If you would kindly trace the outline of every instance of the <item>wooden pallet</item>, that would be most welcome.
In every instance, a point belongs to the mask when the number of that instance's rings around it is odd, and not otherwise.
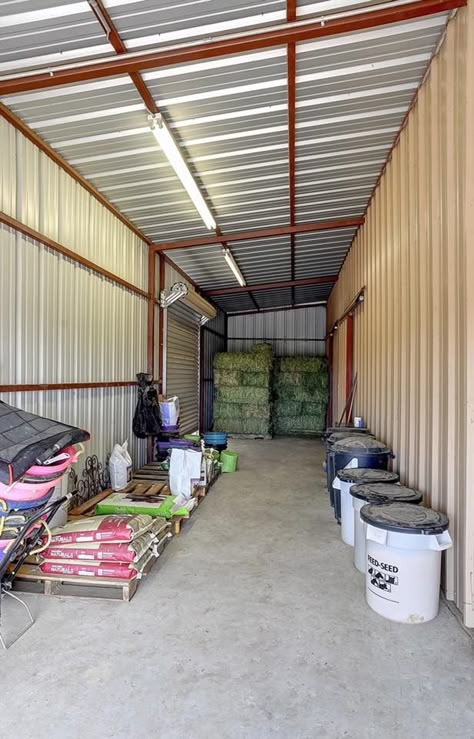
[[[191,518],[208,493],[210,489],[216,481],[220,475],[219,471],[210,481],[206,486],[197,486],[194,491],[193,496],[196,500],[194,508],[190,511],[189,516],[174,516],[171,520],[171,529],[174,536],[178,536],[180,534],[183,527]]]
[[[13,583],[13,591],[40,593],[45,595],[70,596],[114,600],[129,602],[136,592],[143,577],[147,575],[159,559],[152,558],[145,567],[141,578],[134,578],[130,580],[125,580],[117,578],[101,578],[74,576],[52,575],[43,573],[37,565],[26,564],[21,567]],[[165,535],[157,545],[161,555],[172,537]]]
[[[146,465],[133,473],[132,482],[139,481],[148,481],[152,480],[156,482],[168,482],[168,478],[169,474],[167,470],[162,470],[160,464],[155,462]]]
[[[171,493],[167,484],[167,478],[161,481],[152,480],[146,481],[133,479],[131,483],[125,489],[119,492],[128,493],[134,493],[135,496],[145,496],[143,497],[170,495]],[[70,517],[84,516],[93,515],[97,504],[114,492],[110,488],[101,492],[70,511],[68,515]]]

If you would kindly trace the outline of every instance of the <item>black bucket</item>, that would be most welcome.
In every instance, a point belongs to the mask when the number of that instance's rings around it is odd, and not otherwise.
[[[326,460],[327,488],[330,495],[332,491],[332,477],[330,480],[330,448],[335,442],[349,437],[350,436],[357,436],[361,435],[366,436],[374,436],[365,429],[359,429],[352,427],[336,427],[336,429],[326,436],[325,442],[326,446]]]
[[[331,445],[328,455],[328,482],[330,486],[331,502],[336,520],[340,523],[341,517],[340,491],[333,489],[332,484],[337,472],[350,464],[353,459],[357,459],[357,467],[387,470],[390,461],[393,457],[392,450],[383,443],[370,436],[355,435],[337,441]]]

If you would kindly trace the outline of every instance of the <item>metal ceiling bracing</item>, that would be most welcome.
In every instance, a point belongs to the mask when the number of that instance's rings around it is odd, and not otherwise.
[[[449,15],[442,13],[404,22],[296,44],[295,89],[294,223],[298,224],[362,216],[401,124],[442,35]],[[283,45],[257,51],[148,70],[141,75],[158,108],[166,118],[223,234],[290,225],[289,131],[287,47]],[[146,107],[130,76],[125,75],[5,96],[1,100],[81,173],[155,244],[208,234],[175,173],[159,149],[149,127]],[[103,6],[127,51],[144,51],[283,24],[287,17],[287,2],[276,0],[104,0]],[[0,75],[8,76],[61,64],[117,55],[89,2],[14,1],[2,5],[0,21]],[[232,253],[249,285],[337,274],[354,236],[355,227],[231,243]],[[204,290],[236,286],[236,280],[224,260],[221,246],[213,245],[173,251],[168,255]],[[326,300],[332,287],[329,283],[255,292],[215,297],[217,304],[229,312],[279,306]],[[349,0],[299,1],[296,5],[296,20],[315,19],[326,13],[347,13],[376,3]]]

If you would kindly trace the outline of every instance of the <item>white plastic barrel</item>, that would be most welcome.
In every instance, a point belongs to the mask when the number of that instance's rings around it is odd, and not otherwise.
[[[366,571],[366,525],[359,515],[362,507],[368,503],[381,504],[398,502],[402,503],[419,504],[422,500],[422,494],[418,491],[401,485],[397,483],[370,482],[350,486],[350,497],[352,498],[354,529],[354,565],[364,575]]]
[[[447,529],[449,522],[446,515],[420,506],[401,503],[382,505],[368,504],[362,508],[361,515],[367,524],[366,585],[366,599],[370,608],[387,619],[401,623],[414,624],[425,623],[435,618],[439,609],[441,558],[442,551],[452,546],[452,541]]]
[[[350,493],[351,487],[355,484],[378,483],[378,482],[393,483],[398,482],[399,478],[398,474],[387,470],[372,468],[363,468],[359,467],[351,468],[347,467],[342,470],[339,470],[333,484],[334,488],[340,490],[341,508],[341,537],[344,543],[354,547],[355,541],[355,527],[354,523],[355,519],[352,497]],[[365,532],[364,534],[364,548],[365,546]]]
[[[366,568],[366,525],[360,517],[360,511],[363,506],[367,504],[367,501],[362,500],[352,497],[354,528],[354,546],[353,559],[355,567],[361,572],[365,574]]]

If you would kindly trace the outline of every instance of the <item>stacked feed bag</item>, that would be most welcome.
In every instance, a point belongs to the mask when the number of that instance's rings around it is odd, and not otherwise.
[[[315,357],[297,357],[280,357],[275,360],[275,369],[274,384],[276,397],[274,407],[274,429],[275,433],[287,435],[291,434],[298,435],[323,433],[326,425],[326,412],[328,400],[328,375],[327,364],[324,359]]]
[[[69,522],[63,527],[54,529],[46,546],[40,554],[40,568],[43,573],[64,576],[130,579],[140,576],[151,560],[159,555],[159,547],[171,536],[169,523],[162,518],[153,518],[147,515],[111,515],[79,518]]]
[[[214,430],[234,433],[268,435],[272,434],[272,370],[273,360],[271,346],[264,344],[256,344],[250,352],[234,353],[219,353],[215,355],[214,362],[215,399],[214,408]]]

